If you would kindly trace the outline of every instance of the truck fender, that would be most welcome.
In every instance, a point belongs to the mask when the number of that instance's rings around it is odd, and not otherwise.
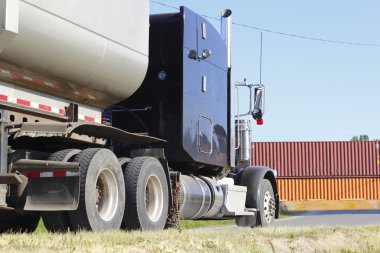
[[[268,167],[262,166],[254,166],[250,167],[247,167],[241,170],[235,178],[235,185],[247,186],[246,207],[249,208],[253,208],[260,209],[260,203],[258,199],[261,180],[263,179],[267,179],[271,182],[276,200],[276,218],[278,218],[279,208],[279,203],[278,190],[276,180],[276,171]]]

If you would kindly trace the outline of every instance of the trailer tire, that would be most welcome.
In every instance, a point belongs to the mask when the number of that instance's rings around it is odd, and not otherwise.
[[[131,160],[130,158],[125,157],[121,157],[119,158],[118,158],[120,165],[123,171],[124,172],[128,164]]]
[[[70,223],[69,217],[67,211],[50,211],[48,212],[42,212],[42,219],[46,229],[50,232],[55,233],[60,233],[74,230]],[[66,149],[53,153],[49,156],[48,160],[54,161],[58,161],[69,162],[73,161],[76,155],[80,153],[80,149]]]
[[[119,229],[121,225],[125,203],[125,189],[122,170],[118,160],[112,151],[105,149],[90,148],[82,151],[76,157],[74,162],[79,162],[80,166],[80,194],[78,210],[69,212],[69,219],[74,229],[91,230],[96,232],[105,231],[110,231]]]
[[[136,157],[129,162],[124,172],[124,176],[126,192],[126,200],[127,204],[125,210],[122,229],[133,230],[139,229],[144,230],[163,230],[166,222],[168,213],[169,197],[168,184],[164,170],[160,162],[155,157]]]
[[[257,214],[256,221],[256,225],[259,226],[263,226],[263,227],[272,225],[274,223],[275,215],[275,198],[273,188],[269,180],[265,179],[262,179],[260,183],[258,201],[260,201],[260,206]]]
[[[33,233],[36,229],[38,225],[40,218],[40,213],[36,212],[25,212],[19,213],[15,211],[7,210],[0,210],[0,233]]]

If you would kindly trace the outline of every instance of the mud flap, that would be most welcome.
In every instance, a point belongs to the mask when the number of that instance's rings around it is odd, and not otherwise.
[[[240,227],[252,227],[256,226],[256,217],[257,213],[256,212],[254,216],[241,216],[236,219],[236,225]]]
[[[25,205],[24,210],[33,211],[53,211],[76,210],[78,206],[79,200],[79,176],[72,176],[68,177],[58,177],[36,178],[30,178],[27,190],[26,202]]]

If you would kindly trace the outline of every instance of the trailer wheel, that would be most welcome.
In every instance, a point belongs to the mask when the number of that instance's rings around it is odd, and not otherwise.
[[[275,215],[275,211],[276,207],[275,202],[275,198],[272,186],[269,180],[265,179],[262,179],[260,185],[259,191],[259,195],[260,207],[257,216],[256,225],[261,226],[269,226],[273,224],[274,223]]]
[[[151,230],[163,230],[167,219],[169,198],[168,194],[168,184],[163,167],[157,159],[153,157],[138,157],[132,159],[128,164],[124,173],[124,178],[126,185],[126,200],[127,204],[125,210],[122,228],[130,230],[132,229]]]
[[[48,231],[53,233],[57,232],[61,233],[62,232],[66,232],[69,230],[74,230],[70,223],[69,217],[67,211],[52,211],[50,212],[42,212],[42,217],[45,227]],[[48,160],[55,161],[61,161],[66,162],[73,161],[75,157],[81,151],[78,149],[66,149],[53,153],[49,156]]]
[[[80,166],[80,194],[78,210],[69,212],[69,218],[72,226],[76,229],[92,230],[96,232],[101,231],[119,230],[123,217],[125,202],[125,189],[122,171],[118,160],[111,150],[105,149],[96,149],[92,148],[84,150],[77,155],[74,162],[79,162]]]
[[[35,231],[38,225],[40,218],[40,214],[37,212],[25,212],[19,213],[15,211],[7,210],[0,210],[0,233],[31,233]]]

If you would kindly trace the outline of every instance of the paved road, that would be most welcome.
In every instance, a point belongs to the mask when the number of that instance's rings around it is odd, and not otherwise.
[[[380,210],[362,210],[358,211],[317,211],[300,213],[293,216],[288,217],[275,220],[275,226],[291,226],[295,227],[318,226],[353,226],[376,225],[380,225]],[[230,230],[243,229],[235,225],[229,225],[231,226],[210,227],[196,228],[191,230],[197,231],[200,230],[204,231],[225,230]]]
[[[294,216],[279,219],[275,221],[275,226],[349,226],[372,225],[380,225],[380,210],[372,210],[364,211],[330,211],[308,212],[298,214]]]

